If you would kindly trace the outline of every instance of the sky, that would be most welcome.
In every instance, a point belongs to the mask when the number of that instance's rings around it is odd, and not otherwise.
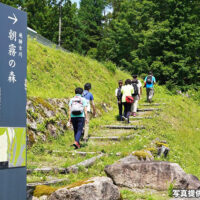
[[[72,3],[77,3],[79,9],[79,5],[81,0],[71,0]],[[112,12],[112,9],[110,8],[106,8],[106,13],[111,12]]]
[[[79,8],[79,4],[80,0],[71,0],[72,3],[77,3],[77,4]]]

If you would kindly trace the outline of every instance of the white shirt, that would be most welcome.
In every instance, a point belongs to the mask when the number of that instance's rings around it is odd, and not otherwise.
[[[138,80],[138,85],[137,83],[138,90],[138,94],[140,94],[140,89],[142,86],[142,84],[140,80]]]

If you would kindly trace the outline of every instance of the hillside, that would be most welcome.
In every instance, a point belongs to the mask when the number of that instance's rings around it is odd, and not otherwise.
[[[123,80],[128,77],[131,78],[128,74],[116,69],[116,66],[111,63],[104,65],[100,63],[95,60],[72,53],[68,53],[58,50],[43,46],[34,40],[29,39],[28,44],[28,96],[33,97],[38,96],[44,98],[68,98],[74,95],[74,89],[77,87],[83,87],[85,83],[90,82],[92,85],[92,90],[96,102],[111,102],[113,99],[113,95],[111,95],[110,91],[114,91],[116,88],[118,80],[122,79]]]
[[[104,167],[113,163],[134,151],[143,150],[152,147],[155,140],[165,140],[170,149],[168,158],[154,158],[157,160],[163,160],[177,163],[188,173],[190,173],[200,178],[200,156],[199,158],[200,150],[199,146],[200,136],[200,106],[189,97],[178,95],[174,95],[164,87],[156,86],[155,91],[154,103],[160,103],[159,110],[140,114],[140,116],[152,116],[153,119],[144,119],[133,121],[133,125],[143,125],[146,129],[125,131],[126,130],[107,130],[100,125],[113,124],[121,125],[116,121],[117,111],[116,98],[115,100],[114,91],[117,86],[117,81],[120,79],[124,80],[131,75],[119,70],[114,71],[107,68],[103,65],[92,59],[71,53],[66,53],[40,45],[36,41],[28,40],[28,97],[40,97],[44,99],[51,98],[69,98],[73,96],[75,87],[83,86],[85,82],[92,82],[92,91],[99,110],[101,111],[100,116],[91,120],[89,132],[91,136],[116,136],[121,139],[114,141],[112,140],[100,141],[91,139],[84,147],[78,150],[86,152],[85,156],[77,154],[70,145],[73,143],[73,133],[70,129],[55,139],[51,137],[45,143],[40,141],[28,149],[28,169],[51,166],[56,167],[68,167],[72,165],[94,156],[91,152],[94,152],[97,156],[99,152],[103,152],[105,155],[97,160],[90,168],[79,167],[78,174],[71,173],[63,175],[51,173],[50,175],[39,173],[34,173],[28,176],[28,182],[46,181],[55,178],[68,178],[64,185],[73,183],[80,180],[95,176],[105,176]],[[125,189],[121,189],[122,197],[127,200],[140,199],[170,199],[166,193],[150,195],[149,192],[142,194]],[[144,91],[140,104],[145,104],[145,91]],[[103,102],[107,107],[107,113],[101,110]],[[132,135],[133,137],[127,140],[121,138]],[[147,108],[148,106],[140,106],[140,108]]]

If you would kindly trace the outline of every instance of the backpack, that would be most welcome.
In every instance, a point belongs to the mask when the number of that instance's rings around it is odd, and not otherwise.
[[[147,76],[146,83],[151,84],[153,83],[153,78],[150,74],[150,76]]]
[[[117,99],[120,100],[121,100],[122,97],[121,88],[118,88],[117,95]]]
[[[133,96],[135,96],[139,94],[138,89],[138,85],[137,87],[138,81],[134,81],[136,82],[132,82],[132,87],[133,85],[134,91]]]
[[[126,96],[126,103],[128,103],[132,104],[134,102],[134,98],[131,96]]]
[[[72,98],[71,111],[72,114],[75,115],[79,115],[83,113],[84,109],[83,103],[81,97],[75,96],[76,97]]]
[[[82,97],[84,97],[85,99],[85,97],[89,92],[88,91],[84,91],[82,95]]]

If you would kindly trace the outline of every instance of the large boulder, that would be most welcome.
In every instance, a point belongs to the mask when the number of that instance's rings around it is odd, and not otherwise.
[[[118,187],[114,185],[111,179],[107,177],[95,177],[87,180],[88,181],[83,181],[72,185],[65,188],[60,189],[54,192],[48,199],[49,200],[120,200],[120,193]]]
[[[174,163],[154,161],[144,161],[140,162],[118,162],[112,165],[105,166],[105,171],[108,176],[112,178],[113,181],[116,185],[131,188],[149,188],[159,190],[167,190],[172,182],[173,186],[174,184],[174,188],[183,189],[200,189],[200,181],[194,176],[186,174],[183,170],[178,164]]]

